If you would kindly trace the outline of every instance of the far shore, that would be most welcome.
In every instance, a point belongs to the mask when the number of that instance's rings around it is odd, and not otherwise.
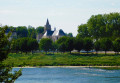
[[[89,68],[93,68],[91,67],[96,68],[120,68],[120,66],[37,66],[33,67],[29,66],[24,66],[26,67],[12,67],[15,68],[55,68],[59,67],[64,68],[80,68],[78,67],[83,68],[81,67],[85,68],[83,67]]]

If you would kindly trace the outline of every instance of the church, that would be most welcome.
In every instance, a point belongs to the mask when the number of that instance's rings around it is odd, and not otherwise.
[[[44,27],[44,33],[42,34],[38,34],[36,38],[39,43],[40,39],[45,38],[49,38],[53,40],[54,42],[60,38],[60,37],[65,36],[66,36],[66,35],[62,29],[58,30],[56,30],[56,27],[52,32],[51,28],[51,24],[50,26],[49,21],[48,18],[46,24]]]

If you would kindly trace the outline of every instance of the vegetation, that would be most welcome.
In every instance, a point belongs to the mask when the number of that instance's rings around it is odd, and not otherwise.
[[[12,69],[10,66],[11,65],[6,64],[5,66],[3,62],[6,58],[7,59],[8,56],[7,56],[9,52],[10,48],[10,45],[8,39],[10,35],[9,33],[6,37],[5,32],[6,31],[8,27],[6,26],[4,27],[1,28],[0,26],[0,82],[4,83],[2,82],[7,83],[13,83],[21,74],[21,70],[17,71],[16,70],[13,74],[11,73],[10,73]]]
[[[119,55],[109,54],[105,56],[104,54],[97,54],[99,55],[93,54],[80,54],[80,55],[75,53],[75,54],[64,53],[64,54],[59,53],[51,54],[47,54],[47,55],[43,53],[25,54],[16,54],[10,53],[12,54],[9,54],[8,60],[7,58],[4,62],[4,64],[10,65],[16,67],[33,66],[31,67],[36,66],[34,67],[39,66],[120,66],[120,57]]]
[[[19,38],[13,41],[12,42],[12,49],[13,53],[15,51],[17,54],[19,51],[23,52],[27,52],[25,53],[30,52],[34,53],[33,52],[33,50],[37,50],[39,47],[38,43],[36,39],[24,37],[25,38]]]
[[[45,51],[47,55],[47,51],[51,51],[49,50],[52,49],[52,40],[48,38],[42,38],[39,45],[41,50]]]
[[[104,61],[92,62],[88,62],[92,60],[87,59],[88,56],[89,56],[90,59],[91,56],[93,57],[91,58],[96,60],[97,56],[99,58],[104,56],[98,55],[94,56],[94,57],[91,55],[86,55],[85,56],[82,54],[78,56],[74,55],[70,55],[72,50],[76,50],[80,53],[81,50],[85,50],[87,53],[92,50],[96,50],[96,55],[98,51],[105,51],[105,54],[107,57],[106,52],[108,51],[112,51],[112,50],[116,52],[116,54],[119,54],[120,50],[120,38],[119,40],[120,34],[120,27],[119,29],[120,23],[120,13],[109,13],[111,14],[106,14],[92,15],[86,24],[82,24],[79,26],[78,27],[78,33],[76,37],[72,37],[72,33],[66,34],[67,36],[60,37],[56,42],[53,42],[51,39],[47,38],[42,38],[38,43],[35,39],[33,39],[37,37],[34,35],[44,33],[44,28],[40,26],[35,29],[31,26],[28,27],[28,29],[24,26],[20,26],[16,28],[17,34],[17,39],[14,40],[10,42],[12,44],[11,48],[13,53],[15,52],[19,54],[14,54],[13,54],[8,57],[13,59],[15,57],[14,55],[18,56],[17,58],[20,56],[22,56],[29,57],[29,56],[34,57],[31,55],[27,56],[27,51],[28,52],[31,52],[31,50],[33,54],[33,50],[38,50],[42,52],[46,52],[47,55],[47,52],[59,52],[64,53],[63,55],[57,54],[54,56],[44,56],[44,54],[34,54],[38,56],[36,57],[38,58],[42,56],[47,57],[49,57],[48,60],[48,62],[50,57],[53,60],[58,58],[56,57],[58,56],[62,56],[59,58],[62,58],[66,52],[70,52],[70,54],[66,55],[67,59],[65,61],[68,59],[69,60],[67,56],[71,57],[77,61],[75,61],[71,60],[67,63],[60,59],[62,62],[60,63],[55,60],[56,61],[52,63],[52,61],[48,63],[44,62],[44,64],[40,64],[43,63],[38,61],[37,59],[38,62],[37,64],[35,61],[34,66],[35,64],[42,65],[53,65],[57,64],[58,65],[63,63],[63,65],[76,65],[78,62],[78,65],[82,65],[84,64],[81,64],[86,62],[87,65],[91,63],[93,65],[100,65],[99,63],[101,63],[101,65],[106,65],[107,61],[108,61],[108,63],[107,65],[116,65],[119,63],[115,62],[113,62],[110,64],[109,62],[110,61],[105,58],[101,58],[104,60],[106,60],[106,62]],[[74,57],[80,58],[81,56],[83,59],[83,56],[86,57],[84,61],[84,62],[81,63],[81,58],[80,60],[75,59]],[[116,61],[117,61],[116,58],[114,59],[112,58],[117,57],[120,58],[116,55],[117,56],[108,56],[108,59],[110,58],[112,57],[111,61],[115,60]],[[25,62],[23,63],[30,65],[25,59]],[[14,27],[9,27],[10,29],[14,29]],[[22,54],[20,55],[20,51],[23,55]],[[24,55],[24,53],[26,53],[26,55]],[[74,64],[71,62],[75,62]],[[40,61],[42,61],[41,58]],[[45,61],[47,60],[46,58]]]

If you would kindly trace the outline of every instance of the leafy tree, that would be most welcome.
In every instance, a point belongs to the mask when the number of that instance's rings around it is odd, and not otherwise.
[[[51,49],[52,45],[52,40],[48,38],[43,38],[40,40],[40,44],[39,45],[41,50],[44,50],[46,53],[47,55],[47,51],[49,51]]]
[[[89,35],[87,24],[80,24],[82,25],[78,26],[78,35],[83,38],[88,37],[90,37],[90,33]]]
[[[68,51],[70,51],[70,55],[71,53],[71,52],[74,48],[74,38],[70,37],[68,37],[65,42],[67,52]]]
[[[112,47],[112,41],[110,39],[106,38],[102,38],[100,41],[100,45],[101,49],[103,49],[105,51],[105,55],[106,55],[106,51],[110,50]]]
[[[21,39],[19,38],[20,39],[12,40],[11,47],[11,51],[14,52],[18,53],[20,50],[21,49],[20,44]]]
[[[44,33],[44,27],[40,26],[36,28],[36,30],[37,34]]]
[[[53,52],[53,55],[54,53],[58,48],[58,46],[56,42],[52,42],[52,48],[51,48]]]
[[[6,37],[5,32],[8,28],[8,26],[4,26],[2,29],[0,26],[0,82],[4,83],[2,82],[7,83],[12,83],[22,74],[21,71],[22,70],[16,71],[12,74],[13,73],[9,73],[11,72],[12,68],[3,64],[2,61],[4,61],[7,57],[7,56],[10,51],[10,45],[8,39],[10,35],[8,34]]]
[[[116,39],[113,43],[113,50],[117,53],[115,54],[119,54],[120,50],[120,38]]]
[[[33,50],[37,50],[39,47],[39,45],[36,39],[30,38],[28,38],[28,42],[27,43],[29,51],[32,51],[33,54]]]
[[[94,48],[96,51],[96,55],[97,53],[100,49],[100,42],[98,40],[94,42]]]
[[[80,52],[83,48],[83,39],[79,37],[76,37],[75,39],[74,46],[77,51],[78,49],[79,55],[80,53]]]
[[[27,52],[25,53],[32,51],[33,54],[33,50],[37,50],[39,46],[39,45],[36,39],[24,37],[25,38],[21,38],[16,41],[19,41],[18,46],[19,46],[19,50],[22,52]]]
[[[120,37],[120,26],[119,28],[120,24],[120,13],[111,13],[106,15],[107,19],[106,30],[107,30],[107,34],[111,34],[109,35],[112,36],[115,40],[115,38]]]
[[[87,51],[87,53],[88,55],[88,50],[89,51],[93,49],[93,42],[91,38],[85,38],[84,41],[84,50]]]
[[[105,24],[104,20],[103,15],[99,14],[100,15],[92,15],[90,19],[89,19],[87,23],[88,27],[88,30],[92,37],[94,37],[96,39],[100,38],[103,33],[104,35],[104,32],[106,28],[105,27],[104,28]],[[101,30],[102,30],[102,31],[101,32]],[[103,30],[104,30],[104,31],[103,32]]]
[[[63,52],[67,51],[66,43],[65,43],[68,37],[64,36],[62,37],[57,40],[58,48],[59,51]]]
[[[36,39],[36,32],[34,27],[30,26],[28,28],[28,37],[30,37]]]
[[[23,26],[19,26],[16,28],[17,36],[18,38],[27,37],[28,36],[28,32],[27,27]]]

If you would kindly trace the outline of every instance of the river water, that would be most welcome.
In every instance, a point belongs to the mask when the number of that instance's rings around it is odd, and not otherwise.
[[[79,67],[73,68],[67,68],[56,67],[52,68],[23,68],[22,72],[22,76],[18,78],[15,82],[16,83],[120,83],[120,70],[107,70],[103,69],[91,68],[83,68]],[[13,72],[15,70],[19,70],[19,68],[13,68]]]

